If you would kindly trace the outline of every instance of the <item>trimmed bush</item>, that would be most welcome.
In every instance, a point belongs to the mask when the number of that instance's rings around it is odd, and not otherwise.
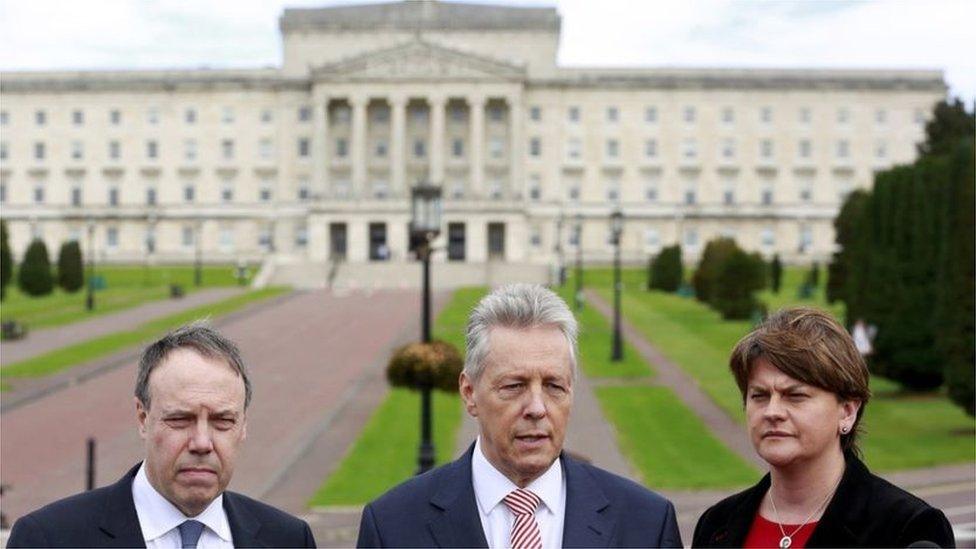
[[[677,291],[681,285],[683,277],[683,268],[681,260],[681,248],[677,245],[673,245],[665,248],[651,261],[648,285],[649,289],[655,289],[673,293]]]
[[[12,278],[13,274],[13,259],[9,247],[7,227],[5,221],[0,220],[0,300],[5,299],[6,289]]]
[[[714,290],[713,301],[713,306],[726,320],[739,319],[750,319],[755,312],[761,312],[762,307],[754,294],[765,286],[765,261],[757,254],[748,254],[741,249],[735,248],[721,266]]]
[[[692,278],[692,282],[697,300],[709,304],[713,302],[714,289],[717,284],[718,277],[725,262],[738,247],[732,238],[719,238],[709,241],[706,245],[697,268]]]
[[[457,392],[459,376],[463,367],[463,357],[452,344],[439,340],[435,340],[429,343],[415,342],[397,349],[392,356],[387,368],[387,378],[391,386],[418,389],[429,382],[433,388],[448,392]]]
[[[50,262],[46,246],[43,241],[36,239],[28,246],[25,256],[18,273],[18,286],[26,295],[37,296],[50,294],[53,289],[53,280]]]
[[[58,285],[67,292],[72,293],[77,291],[83,287],[84,282],[83,265],[79,242],[73,240],[62,244],[59,251],[58,264]]]

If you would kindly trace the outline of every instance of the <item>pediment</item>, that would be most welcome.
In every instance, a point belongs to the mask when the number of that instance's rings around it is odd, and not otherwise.
[[[445,47],[418,39],[390,48],[366,53],[341,61],[313,68],[312,77],[316,80],[363,81],[401,81],[446,80],[479,81],[522,80],[527,75],[524,67]]]

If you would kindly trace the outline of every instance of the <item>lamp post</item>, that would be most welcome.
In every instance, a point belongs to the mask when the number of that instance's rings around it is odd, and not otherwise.
[[[202,220],[198,219],[196,225],[196,236],[195,241],[196,246],[195,253],[194,280],[195,286],[200,287],[202,284]]]
[[[88,279],[86,301],[86,309],[90,311],[94,310],[95,302],[94,292],[95,276],[95,256],[94,239],[95,223],[93,218],[88,218],[87,222],[88,248]]]
[[[441,188],[426,182],[421,182],[413,188],[411,197],[412,215],[410,230],[412,243],[417,256],[423,263],[422,298],[422,341],[428,344],[431,340],[430,257],[432,240],[440,233],[441,217]],[[431,397],[432,389],[432,380],[426,378],[421,385],[421,440],[418,452],[418,475],[433,468],[435,460],[435,450],[432,438]]]
[[[582,214],[577,214],[574,230],[575,234],[576,248],[575,282],[576,287],[574,296],[575,300],[575,306],[576,310],[581,310],[583,305],[583,281],[582,258]]]
[[[621,277],[620,252],[620,242],[623,225],[623,213],[617,208],[610,216],[612,240],[614,247],[614,320],[613,331],[612,352],[611,361],[618,362],[623,359],[623,349],[621,331],[621,292],[622,288]]]

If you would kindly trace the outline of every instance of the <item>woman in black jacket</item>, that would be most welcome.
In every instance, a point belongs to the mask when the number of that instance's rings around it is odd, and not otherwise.
[[[770,472],[755,486],[732,496],[709,508],[697,522],[692,547],[905,547],[910,545],[954,547],[952,530],[943,512],[869,472],[858,456],[857,436],[860,420],[870,395],[868,369],[844,328],[823,311],[799,308],[779,312],[741,340],[732,352],[730,366],[744,399],[749,435],[758,454],[769,464]]]

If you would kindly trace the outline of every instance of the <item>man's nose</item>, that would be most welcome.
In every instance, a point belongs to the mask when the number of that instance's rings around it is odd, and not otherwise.
[[[547,413],[544,393],[542,387],[531,387],[528,393],[528,401],[525,408],[525,415],[530,418],[537,419],[544,417]]]
[[[203,419],[196,422],[191,431],[189,445],[189,449],[191,453],[196,453],[205,454],[213,451],[213,441],[210,427],[206,420]]]

